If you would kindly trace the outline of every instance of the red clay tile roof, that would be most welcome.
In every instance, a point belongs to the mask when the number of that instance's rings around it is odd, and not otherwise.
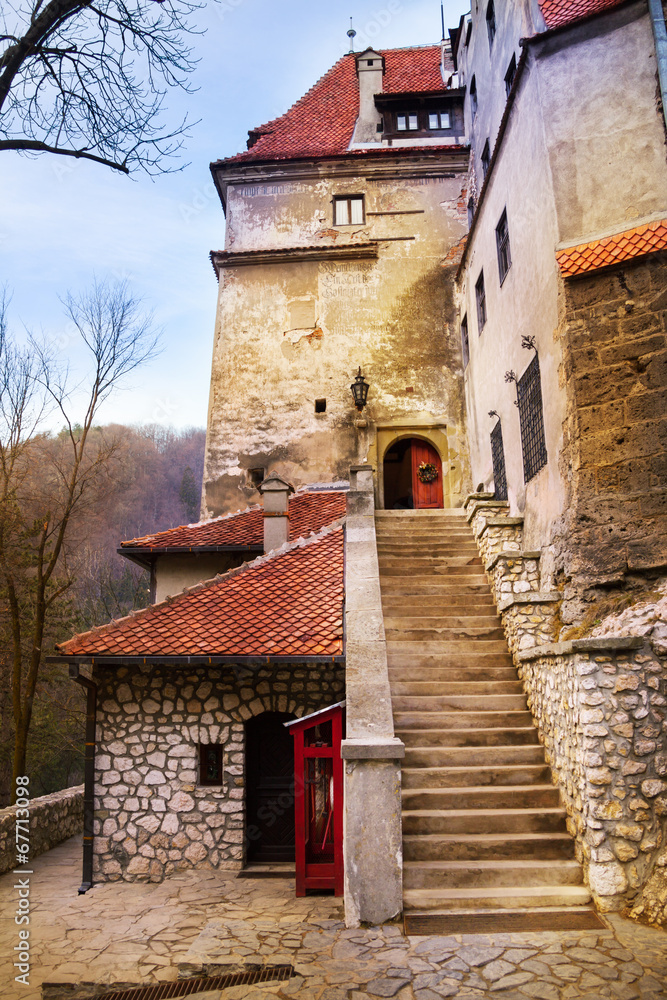
[[[232,546],[238,547],[261,546],[263,542],[263,506],[257,505],[245,510],[196,524],[181,526],[122,542],[120,548],[131,548],[149,551],[167,548],[180,548],[187,550],[205,547]],[[289,498],[290,534],[291,542],[318,530],[345,516],[346,492],[324,490],[315,492],[297,492]]]
[[[591,242],[557,251],[556,258],[561,271],[564,277],[579,275],[602,268],[610,266],[655,252],[667,249],[667,218]]]
[[[308,156],[322,156],[346,153],[351,140],[359,110],[359,91],[354,54],[347,54],[337,61],[331,69],[301,98],[283,115],[253,130],[257,140],[249,150],[220,162],[286,159]],[[416,92],[439,92],[445,90],[440,69],[441,50],[439,45],[383,51],[385,70],[382,90],[389,93]]]
[[[57,647],[61,654],[69,656],[294,656],[334,656],[343,654],[344,535],[342,527],[337,526],[267,557],[263,556],[210,581],[120,620],[76,636]]]
[[[540,8],[548,29],[561,27],[575,21],[617,6],[625,0],[540,0]]]

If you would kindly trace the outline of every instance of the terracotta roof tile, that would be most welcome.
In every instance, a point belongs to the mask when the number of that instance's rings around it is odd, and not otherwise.
[[[343,653],[344,535],[340,525],[233,570],[206,583],[195,586],[184,593],[105,626],[77,636],[57,647],[61,654],[75,656],[335,656]]]
[[[667,249],[667,219],[634,228],[599,240],[557,251],[556,258],[563,276],[568,277],[582,274],[655,252]]]
[[[540,0],[540,8],[548,29],[557,28],[599,12],[618,6],[624,0]]]
[[[283,115],[253,130],[256,141],[250,149],[220,162],[284,159],[342,154],[347,151],[351,140],[359,110],[359,93],[354,54],[347,54],[337,61],[331,69],[301,98]],[[439,45],[383,51],[385,66],[382,91],[389,93],[418,92],[439,92],[445,90],[440,69],[441,50]]]
[[[184,525],[122,542],[120,547],[147,550],[167,548],[182,548],[187,550],[201,547],[234,546],[240,547],[261,546],[263,542],[263,506],[256,505],[247,509],[196,524]],[[345,516],[346,492],[322,490],[315,492],[302,491],[294,494],[289,498],[290,538],[291,542],[318,530]]]

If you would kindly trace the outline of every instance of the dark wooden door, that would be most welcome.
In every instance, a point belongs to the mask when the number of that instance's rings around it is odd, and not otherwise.
[[[246,827],[247,861],[266,862],[292,861],[295,855],[294,814],[294,761],[293,738],[283,723],[294,718],[293,714],[266,712],[246,722]]]
[[[412,463],[412,480],[414,504],[414,509],[443,508],[443,489],[441,460],[435,448],[425,440],[413,439],[411,443]],[[437,477],[432,483],[421,483],[418,474],[419,465],[423,463],[433,464],[437,470]]]

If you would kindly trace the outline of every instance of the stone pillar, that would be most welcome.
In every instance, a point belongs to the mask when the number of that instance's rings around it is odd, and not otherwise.
[[[289,540],[289,520],[288,503],[289,495],[294,492],[294,487],[275,473],[267,476],[258,488],[263,499],[264,509],[264,553],[279,548]]]
[[[347,926],[354,927],[363,922],[377,924],[391,919],[402,911],[401,759],[404,755],[404,745],[394,735],[380,589],[374,515],[373,475],[371,466],[356,466],[351,469],[346,528],[346,685],[347,737],[342,746],[342,756],[345,762],[345,913]]]

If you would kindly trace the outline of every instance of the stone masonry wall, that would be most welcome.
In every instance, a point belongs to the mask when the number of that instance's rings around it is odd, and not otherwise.
[[[629,579],[663,570],[667,565],[667,278],[667,256],[663,253],[617,268],[562,284],[560,333],[564,355],[559,376],[568,393],[567,416],[563,426],[563,447],[559,457],[560,475],[567,491],[561,519],[553,526],[549,560],[562,580],[564,599],[562,614],[564,623],[578,621],[597,587],[625,586]]]
[[[145,666],[96,672],[98,685],[94,868],[95,881],[159,881],[175,871],[191,868],[240,869],[244,858],[245,821],[244,802],[244,721],[265,711],[291,712],[300,717],[344,698],[344,669],[334,663],[251,668]],[[198,743],[217,743],[223,747],[223,786],[198,785]]]
[[[630,903],[650,875],[664,841],[667,821],[667,665],[641,637],[631,638],[584,639],[521,653],[519,670],[549,763],[560,787],[568,813],[568,827],[577,841],[577,855],[582,860],[597,907],[604,911],[618,910]]]
[[[29,808],[30,813],[29,822],[30,850],[28,855],[31,859],[49,850],[70,837],[83,832],[83,801],[84,785],[79,785],[31,800]],[[14,805],[0,810],[0,874],[17,867],[16,856],[16,810]]]

